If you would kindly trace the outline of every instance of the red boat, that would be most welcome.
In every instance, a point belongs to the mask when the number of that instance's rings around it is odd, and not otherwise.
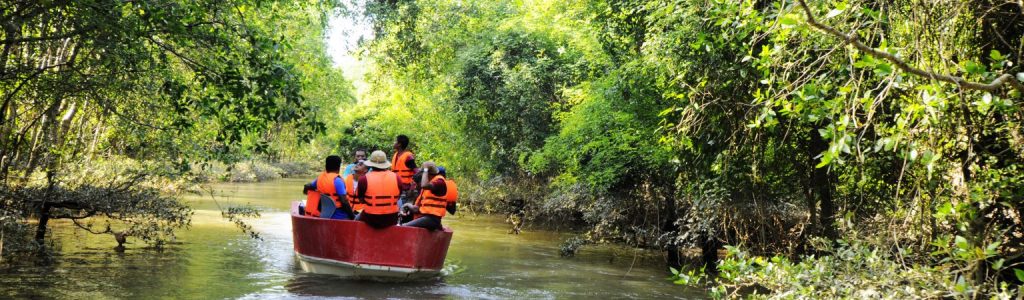
[[[337,275],[347,277],[390,279],[416,279],[433,278],[440,274],[452,236],[452,232],[448,227],[441,231],[430,231],[422,228],[394,226],[383,229],[376,229],[358,221],[328,219],[299,215],[299,200],[291,204],[291,215],[294,249],[303,270],[308,272]]]

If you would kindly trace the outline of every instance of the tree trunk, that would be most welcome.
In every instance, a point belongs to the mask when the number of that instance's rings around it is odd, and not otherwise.
[[[809,181],[810,188],[813,192],[813,199],[809,199],[810,209],[812,218],[810,222],[815,222],[813,218],[815,209],[812,205],[816,202],[820,205],[821,209],[818,215],[819,219],[816,228],[821,229],[818,233],[828,238],[833,239],[837,236],[834,225],[835,221],[836,209],[833,198],[832,187],[835,181],[831,177],[828,167],[816,168],[817,162],[816,156],[828,150],[829,144],[821,137],[816,127],[809,132],[810,138],[808,149],[808,161],[807,165],[813,168],[811,172],[811,177]]]
[[[722,247],[721,243],[718,239],[707,232],[703,232],[700,236],[701,243],[701,257],[705,273],[713,276],[718,274],[717,263],[718,259],[718,249]]]
[[[37,229],[35,237],[36,242],[41,246],[43,245],[47,228],[47,224],[49,220],[50,215],[49,214],[50,207],[49,203],[44,202],[40,209],[39,214],[39,220]]]
[[[666,243],[666,261],[669,267],[678,269],[682,266],[678,246],[674,241],[677,234],[675,223],[677,219],[675,196],[673,192],[665,197],[665,208],[667,215],[662,224],[662,231],[669,234],[672,238],[673,241]]]
[[[42,198],[43,202],[40,209],[39,216],[39,221],[36,234],[35,239],[40,246],[44,245],[44,241],[47,228],[47,224],[50,218],[50,212],[51,206],[49,202],[50,198],[54,195],[55,185],[54,179],[56,174],[55,170],[51,170],[46,171],[47,185],[47,191]]]
[[[46,111],[39,129],[33,137],[33,141],[29,153],[29,161],[25,171],[25,175],[30,175],[36,168],[41,160],[44,161],[49,158],[49,151],[46,150],[55,145],[52,142],[54,126],[59,128],[57,117],[59,112],[63,109],[64,100],[59,96],[54,102]],[[48,166],[50,164],[44,163]]]
[[[25,169],[26,175],[30,174],[34,171],[36,163],[38,159],[38,155],[37,150],[40,137],[44,133],[43,129],[49,121],[48,115],[43,115],[41,122],[40,127],[36,127],[36,130],[29,130],[26,132],[36,132],[31,135],[31,142],[28,149],[28,160]]]

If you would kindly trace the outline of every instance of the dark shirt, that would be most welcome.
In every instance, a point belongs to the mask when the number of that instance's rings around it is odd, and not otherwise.
[[[442,177],[435,176],[429,182],[431,186],[429,189],[435,196],[445,196],[447,190],[445,181]],[[425,188],[420,187],[424,190]]]
[[[380,229],[385,228],[391,226],[397,225],[399,218],[398,213],[386,214],[381,215],[377,215],[365,213],[360,213],[356,218],[357,221],[361,221],[366,223],[372,227]]]
[[[413,155],[410,155],[404,163],[405,163],[405,166],[411,170],[415,170],[417,167],[417,163],[416,165],[415,159]]]

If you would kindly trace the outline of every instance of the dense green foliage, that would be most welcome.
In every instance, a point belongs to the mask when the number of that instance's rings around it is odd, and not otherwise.
[[[1024,280],[1024,181],[1024,114],[1022,110],[1024,39],[1024,5],[1008,0],[934,1],[772,1],[670,0],[484,1],[408,0],[368,1],[365,15],[373,25],[374,39],[361,47],[369,90],[356,101],[350,86],[324,55],[323,22],[337,3],[260,1],[90,0],[69,2],[17,1],[3,8],[0,59],[0,179],[0,245],[18,245],[3,232],[25,237],[28,218],[39,218],[40,241],[48,218],[90,218],[100,214],[115,224],[100,232],[162,241],[187,222],[189,211],[144,177],[177,180],[210,160],[310,160],[329,150],[390,149],[393,135],[409,134],[418,159],[439,161],[461,183],[464,207],[477,211],[506,213],[513,224],[567,225],[580,231],[562,247],[566,256],[587,243],[614,242],[667,250],[670,265],[679,265],[680,247],[699,247],[710,271],[722,271],[713,292],[723,296],[768,292],[781,297],[856,297],[880,294],[968,298],[1009,293]],[[703,277],[676,270],[679,283],[704,282]],[[713,265],[721,245],[732,245],[729,257]],[[105,178],[103,182],[75,181],[83,176]]]
[[[971,297],[1000,291],[1003,284],[1020,284],[1013,271],[1024,267],[1021,253],[1024,150],[1019,75],[1024,35],[1019,4],[1011,1],[811,1],[806,8],[794,1],[640,0],[612,1],[372,1],[367,12],[377,35],[362,51],[374,68],[367,77],[372,91],[357,105],[348,108],[342,150],[366,147],[389,149],[389,137],[401,133],[412,136],[418,157],[448,164],[456,177],[477,186],[466,201],[471,208],[511,214],[510,219],[578,224],[582,234],[568,242],[569,249],[590,242],[617,241],[645,247],[665,247],[673,257],[677,246],[700,246],[711,259],[721,244],[738,245],[755,255],[822,255],[845,261],[844,251],[869,251],[887,267],[907,263],[944,281],[915,286],[931,295]],[[896,287],[860,281],[838,287],[832,295],[852,298],[856,289],[878,288],[883,293]],[[816,297],[815,290],[766,283],[771,291]],[[809,242],[818,237],[831,241],[841,238],[857,239],[854,250]],[[815,268],[814,259],[787,267],[793,277]],[[837,228],[840,219],[853,225]]]
[[[187,226],[192,210],[172,196],[181,190],[173,188],[211,161],[235,162],[244,159],[307,159],[326,151],[321,134],[340,119],[336,109],[342,103],[354,102],[350,85],[330,63],[323,40],[327,17],[335,13],[339,4],[328,1],[188,1],[166,0],[136,1],[88,0],[84,1],[6,1],[0,19],[0,154],[0,240],[8,251],[30,247],[43,241],[48,219],[70,219],[92,231],[157,242],[173,237],[173,229]],[[23,240],[30,218],[39,219],[35,244]]]

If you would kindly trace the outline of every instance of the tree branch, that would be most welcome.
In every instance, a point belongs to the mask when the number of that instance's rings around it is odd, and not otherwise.
[[[853,46],[859,50],[866,52],[873,56],[882,58],[888,60],[900,69],[911,74],[957,85],[963,89],[976,90],[991,92],[995,92],[1006,83],[1020,92],[1024,93],[1024,85],[1011,74],[1002,74],[991,82],[987,83],[972,82],[960,77],[943,74],[938,74],[910,66],[908,63],[889,53],[875,49],[861,42],[856,34],[845,34],[830,26],[818,22],[810,9],[804,0],[797,0],[798,4],[803,10],[807,18],[807,22],[813,27],[836,37],[841,38],[844,42]]]
[[[0,40],[0,44],[7,45],[22,43],[27,43],[31,42],[44,41],[64,39],[80,35],[91,31],[92,27],[88,27],[61,34],[49,36],[37,36],[31,37],[15,38]]]
[[[107,228],[103,231],[95,231],[90,227],[92,226],[86,226],[79,223],[78,223],[77,219],[72,219],[73,224],[82,229],[90,233],[100,235],[98,234],[114,233],[108,224]]]
[[[82,215],[72,215],[68,214],[64,215],[51,215],[50,218],[53,219],[66,219],[77,220],[82,219],[89,218],[95,215],[96,215],[96,211],[89,211]]]
[[[144,37],[152,43],[156,45],[160,48],[170,53],[174,56],[182,60],[186,65],[194,70],[198,69],[202,71],[208,71],[212,69],[201,63],[183,54],[182,54],[172,47],[158,41],[152,37]]]

